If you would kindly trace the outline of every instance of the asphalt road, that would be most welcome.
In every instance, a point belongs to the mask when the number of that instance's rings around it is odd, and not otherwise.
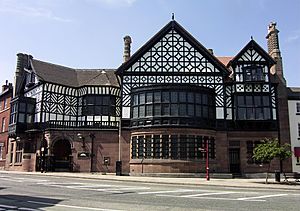
[[[156,184],[133,182],[124,182],[89,179],[71,178],[51,176],[35,175],[28,175],[5,173],[0,173],[0,210],[24,210],[28,211],[39,210],[105,210],[109,211],[116,210],[200,210],[272,210],[300,210],[300,191],[294,190],[239,188],[200,186],[174,185]]]

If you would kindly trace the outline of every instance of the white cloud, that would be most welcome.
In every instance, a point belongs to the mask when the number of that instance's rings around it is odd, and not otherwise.
[[[130,6],[134,4],[132,3],[134,3],[138,0],[88,0],[91,1],[96,2],[108,5],[109,6]]]
[[[290,35],[286,38],[286,42],[288,43],[292,43],[300,39],[300,30],[297,30],[295,31]]]
[[[71,20],[57,16],[49,9],[38,6],[33,5],[29,6],[22,4],[26,1],[8,0],[0,0],[0,12],[10,13],[17,14],[23,16],[38,18],[45,18],[51,20],[62,22],[71,22]]]

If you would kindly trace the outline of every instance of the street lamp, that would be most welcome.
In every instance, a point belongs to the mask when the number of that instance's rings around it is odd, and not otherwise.
[[[206,141],[206,180],[209,181],[210,180],[209,171],[209,145],[208,141],[209,143],[209,139],[207,136]]]
[[[91,139],[91,165],[90,163],[91,167],[90,165],[91,172],[93,172],[93,164],[94,150],[94,141],[95,137],[94,133],[90,133],[89,136]]]
[[[204,137],[205,144],[205,148],[200,148],[198,149],[202,152],[205,152],[206,154],[206,168],[205,166],[206,170],[206,180],[208,181],[210,180],[209,169],[209,145],[208,141],[209,143],[209,139],[208,137]]]
[[[89,136],[91,139],[91,144],[90,159],[90,172],[93,172],[93,165],[94,149],[94,141],[95,137],[94,133],[90,133]],[[80,133],[78,133],[77,136],[82,142],[82,148],[85,148],[86,147],[85,142],[85,137]]]

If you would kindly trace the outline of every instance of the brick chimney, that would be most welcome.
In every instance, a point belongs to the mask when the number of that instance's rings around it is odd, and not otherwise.
[[[2,93],[9,88],[8,80],[5,81],[7,82],[3,85],[2,86]]]
[[[130,35],[129,37],[128,35],[124,37],[124,48],[123,61],[124,63],[128,61],[129,60],[131,55],[130,56],[131,52],[131,45],[132,41]]]
[[[288,107],[288,97],[287,92],[286,81],[283,75],[283,66],[279,43],[278,35],[279,31],[276,27],[276,22],[271,22],[268,27],[268,33],[266,37],[267,38],[268,50],[269,55],[277,62],[271,67],[270,71],[273,76],[271,79],[273,82],[277,83],[277,108],[278,130],[281,133],[278,133],[279,143],[282,144],[286,143],[290,144],[289,118]],[[291,159],[286,159],[288,160],[283,161],[279,164],[280,168],[283,172],[291,171],[292,168]]]
[[[278,35],[279,31],[276,27],[276,22],[271,22],[268,27],[268,33],[266,37],[267,38],[268,50],[269,55],[276,61],[276,64],[272,67],[271,68],[270,73],[274,75],[276,74],[281,81],[286,85],[286,81],[283,75],[283,67],[281,54],[279,46],[279,42]]]
[[[15,74],[15,78],[14,87],[15,85],[14,97],[18,95],[20,90],[21,83],[24,72],[24,68],[30,69],[30,60],[34,58],[30,55],[25,54],[21,53],[18,53],[17,56],[17,61]]]

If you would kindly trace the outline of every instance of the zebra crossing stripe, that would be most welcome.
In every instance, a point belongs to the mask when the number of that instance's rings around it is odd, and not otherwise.
[[[137,193],[142,195],[147,194],[154,194],[169,193],[184,192],[192,192],[196,190],[181,189],[176,189],[178,190],[163,191],[148,192],[143,192]]]
[[[235,192],[214,192],[210,193],[204,193],[189,195],[184,195],[180,197],[188,197],[186,198],[191,197],[198,197],[205,196],[216,195],[220,195],[231,194]]]
[[[267,198],[274,197],[285,196],[289,194],[275,194],[273,195],[265,195],[261,196],[249,197],[239,198],[236,200],[249,200],[256,199]]]

